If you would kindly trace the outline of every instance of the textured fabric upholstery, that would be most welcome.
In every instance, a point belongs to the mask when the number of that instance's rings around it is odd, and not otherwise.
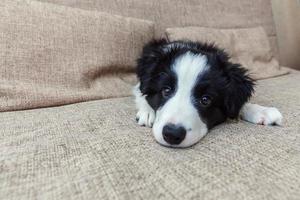
[[[244,0],[163,0],[84,0],[39,0],[44,2],[48,2],[80,8],[88,10],[96,10],[124,16],[127,16],[150,20],[155,22],[156,37],[161,37],[167,27],[198,26],[216,28],[245,28],[261,26],[266,30],[270,40],[272,49],[277,57],[277,49],[276,32],[273,19],[271,3],[271,0],[256,0],[254,1]]]
[[[283,126],[268,127],[255,125],[242,121],[230,121],[211,130],[205,138],[191,148],[185,149],[172,149],[163,147],[156,143],[149,128],[139,127],[134,120],[135,113],[134,105],[132,97],[93,101],[60,107],[24,111],[1,113],[0,118],[0,187],[0,199],[199,199],[206,200],[259,199],[298,200],[300,195],[300,103],[300,85],[294,82],[300,82],[300,73],[293,72],[289,75],[258,81],[257,92],[252,102],[278,107],[284,117]]]
[[[153,38],[154,31],[152,22],[124,17],[99,12],[89,11],[33,1],[25,0],[2,0],[0,6],[0,111],[16,110],[67,104],[95,99],[128,96],[131,92],[131,86],[128,78],[133,76],[135,61],[146,42]]]

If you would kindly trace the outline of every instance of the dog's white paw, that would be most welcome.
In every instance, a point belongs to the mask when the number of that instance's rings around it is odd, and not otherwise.
[[[252,115],[253,120],[253,124],[254,123],[262,125],[281,125],[282,123],[282,116],[280,112],[279,112],[277,108],[271,107],[258,112],[253,116]]]
[[[142,126],[152,127],[155,119],[155,112],[145,99],[147,98],[143,95],[142,94],[139,88],[140,84],[138,83],[134,88],[133,92],[135,96],[135,100],[138,111],[136,116],[136,120],[139,125]]]
[[[263,125],[281,125],[282,123],[282,115],[278,110],[277,108],[271,107],[266,107],[255,104],[252,104],[248,103],[242,108],[241,113],[241,117],[242,119],[252,123]]]
[[[155,113],[153,109],[151,108],[147,109],[145,109],[139,110],[136,116],[136,120],[139,125],[142,126],[152,127],[155,119]]]

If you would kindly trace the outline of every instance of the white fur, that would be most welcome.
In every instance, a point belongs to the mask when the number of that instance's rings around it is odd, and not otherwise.
[[[156,114],[156,119],[154,123],[153,129],[154,137],[160,144],[168,146],[185,147],[190,146],[199,141],[202,137],[206,135],[208,129],[206,125],[200,118],[198,112],[192,103],[192,91],[195,85],[197,78],[204,72],[209,68],[206,57],[198,54],[196,55],[190,52],[188,52],[177,59],[173,65],[172,70],[176,73],[177,77],[177,85],[175,95],[168,100],[163,107],[159,108]],[[165,125],[170,123],[183,126],[187,131],[185,139],[178,145],[170,145],[163,140],[162,130]]]
[[[136,106],[138,111],[136,116],[138,124],[141,126],[143,126],[152,127],[155,119],[155,112],[150,106],[146,100],[144,94],[143,96],[139,88],[140,84],[137,84],[134,88],[133,92],[135,96],[135,100]]]
[[[241,110],[240,114],[242,119],[249,122],[256,124],[265,125],[274,125],[272,124],[281,125],[282,123],[282,116],[278,109],[273,107],[267,107],[261,106],[257,104],[246,103]]]

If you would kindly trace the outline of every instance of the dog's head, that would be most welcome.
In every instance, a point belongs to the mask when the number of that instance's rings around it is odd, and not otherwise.
[[[181,147],[191,146],[200,140],[207,133],[209,129],[223,122],[228,118],[237,118],[240,110],[243,105],[250,97],[253,91],[253,80],[246,75],[247,71],[238,64],[231,63],[228,56],[223,50],[218,48],[211,44],[206,44],[183,41],[167,42],[165,39],[151,42],[144,47],[142,54],[138,61],[137,73],[140,83],[140,90],[145,97],[148,103],[156,112],[156,118],[153,127],[153,132],[156,140],[161,144],[166,146]]]

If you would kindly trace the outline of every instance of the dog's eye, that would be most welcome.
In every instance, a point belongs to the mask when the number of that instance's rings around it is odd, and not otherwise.
[[[201,105],[206,106],[206,107],[210,105],[212,102],[212,101],[211,97],[207,95],[203,95],[200,100]]]
[[[166,86],[167,87],[163,87],[163,89],[161,91],[163,97],[166,98],[170,96],[172,92],[172,91],[170,87]]]

